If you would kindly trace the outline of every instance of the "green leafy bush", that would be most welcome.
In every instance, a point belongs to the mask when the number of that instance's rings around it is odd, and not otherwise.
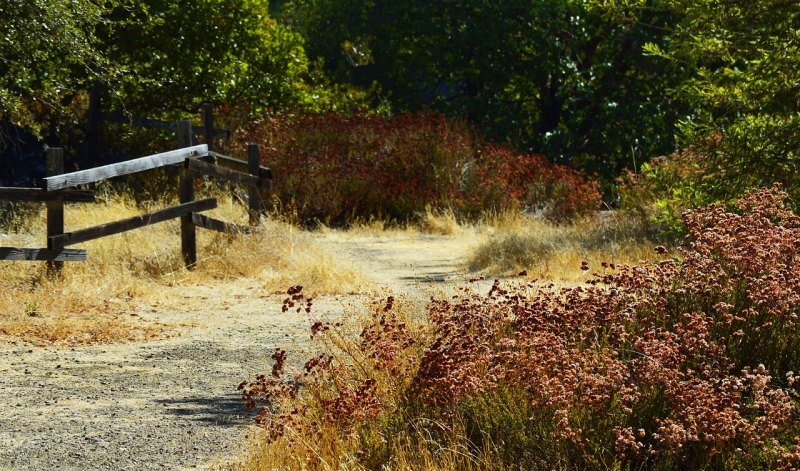
[[[666,237],[680,237],[686,233],[681,217],[684,212],[713,202],[709,194],[704,191],[703,184],[710,177],[705,177],[707,169],[701,154],[689,149],[667,156],[657,157],[642,165],[638,173],[626,172],[618,180],[618,189],[620,196],[620,208],[629,211],[642,221],[649,222],[661,229]]]
[[[669,40],[662,45],[648,44],[645,50],[662,58],[677,69],[691,71],[691,76],[676,88],[674,96],[689,105],[691,111],[677,126],[682,146],[691,146],[704,157],[703,178],[692,182],[707,200],[730,201],[739,197],[749,188],[780,182],[791,196],[798,195],[797,163],[800,156],[800,118],[797,112],[800,75],[800,3],[793,1],[769,0],[762,1],[736,0],[721,2],[709,2],[701,0],[666,0],[663,5],[680,13]],[[642,2],[632,2],[635,8],[641,6]],[[627,1],[617,5],[628,7]]]

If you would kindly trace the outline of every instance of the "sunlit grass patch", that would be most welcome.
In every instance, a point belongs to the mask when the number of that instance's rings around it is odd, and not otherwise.
[[[5,286],[0,295],[0,334],[38,342],[94,343],[149,338],[157,335],[162,326],[147,324],[134,317],[122,313],[135,307],[137,302],[160,297],[165,287],[247,277],[259,280],[268,292],[280,291],[293,284],[305,284],[311,293],[349,293],[360,285],[361,279],[355,268],[338,260],[306,233],[289,224],[263,218],[257,233],[246,235],[232,235],[197,229],[198,261],[195,270],[185,270],[180,250],[180,224],[176,219],[77,245],[88,251],[88,261],[66,263],[60,279],[48,279],[43,262],[3,262],[0,281]],[[174,201],[139,203],[129,196],[112,194],[98,204],[69,204],[65,210],[65,231],[75,230],[134,216],[172,205]],[[4,235],[2,245],[24,247],[44,247],[46,223],[44,207],[34,209]],[[214,194],[220,206],[207,214],[215,218],[243,225],[248,225],[247,212],[234,199],[223,194]]]
[[[559,281],[587,281],[592,273],[603,270],[603,263],[619,265],[624,264],[634,264],[641,260],[650,260],[654,257],[653,247],[657,245],[639,225],[637,221],[625,215],[607,213],[564,225],[556,225],[535,217],[521,215],[489,220],[484,242],[475,249],[467,262],[469,270],[482,272],[495,276],[515,274],[524,270],[531,276]]]

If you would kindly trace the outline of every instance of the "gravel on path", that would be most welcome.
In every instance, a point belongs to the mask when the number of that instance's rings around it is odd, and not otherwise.
[[[243,454],[246,436],[255,412],[243,409],[236,385],[269,369],[273,350],[281,347],[294,354],[290,358],[303,359],[308,337],[308,319],[302,314],[280,312],[283,296],[265,293],[256,280],[239,280],[211,286],[202,285],[165,288],[169,297],[194,301],[180,308],[154,309],[145,305],[135,313],[145,321],[173,324],[181,335],[155,341],[107,345],[35,347],[0,338],[0,469],[23,470],[94,470],[209,469]],[[400,239],[363,238],[349,239],[329,235],[325,241],[339,254],[360,266],[376,285],[418,296],[429,296],[429,288],[439,289],[444,282],[464,277],[457,273],[463,250],[448,238],[419,236]],[[317,299],[315,308],[335,317],[349,304],[360,303],[358,295]]]

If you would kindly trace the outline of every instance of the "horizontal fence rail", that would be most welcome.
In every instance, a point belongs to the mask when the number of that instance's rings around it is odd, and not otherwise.
[[[83,249],[48,249],[26,248],[0,247],[0,260],[19,261],[86,261],[87,257],[87,251]]]
[[[62,201],[65,202],[95,202],[96,198],[93,192],[88,190],[66,190],[46,191],[39,188],[9,187],[0,187],[0,200],[34,202]]]
[[[197,160],[187,160],[186,165],[189,171],[197,175],[206,175],[230,181],[240,185],[266,190],[270,189],[271,180],[230,169],[205,162]]]
[[[48,241],[55,248],[60,248],[116,234],[162,222],[196,212],[217,208],[217,201],[214,197],[187,203],[177,206],[113,222],[71,232],[48,237]]]
[[[202,214],[196,213],[191,213],[192,222],[195,226],[224,233],[237,234],[250,234],[256,232],[257,227],[249,226],[243,226],[218,220]]]
[[[201,157],[202,160],[210,162],[214,164],[226,167],[242,172],[249,172],[250,171],[248,162],[231,157],[209,150],[207,157]],[[266,167],[260,166],[259,165],[257,175],[262,178],[272,179],[272,170]]]
[[[188,158],[204,156],[208,155],[207,145],[202,144],[130,160],[123,162],[65,174],[52,176],[44,178],[43,190],[49,191],[67,188],[89,183],[93,183],[115,177],[137,173],[169,165],[181,163]]]
[[[123,124],[127,124],[138,127],[159,129],[177,132],[177,127],[175,122],[168,122],[146,118],[132,117],[120,112],[106,112],[101,114],[102,120],[112,122]],[[227,129],[213,129],[213,135],[229,139],[231,136],[231,131]],[[206,135],[205,126],[192,126],[193,133],[197,134]]]

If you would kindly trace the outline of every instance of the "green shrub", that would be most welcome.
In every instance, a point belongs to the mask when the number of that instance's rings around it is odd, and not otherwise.
[[[690,149],[667,156],[658,157],[642,165],[639,173],[628,172],[619,177],[620,207],[636,214],[640,220],[649,222],[664,232],[665,237],[678,238],[686,234],[681,216],[685,211],[714,202],[702,185],[706,171],[702,156]]]

